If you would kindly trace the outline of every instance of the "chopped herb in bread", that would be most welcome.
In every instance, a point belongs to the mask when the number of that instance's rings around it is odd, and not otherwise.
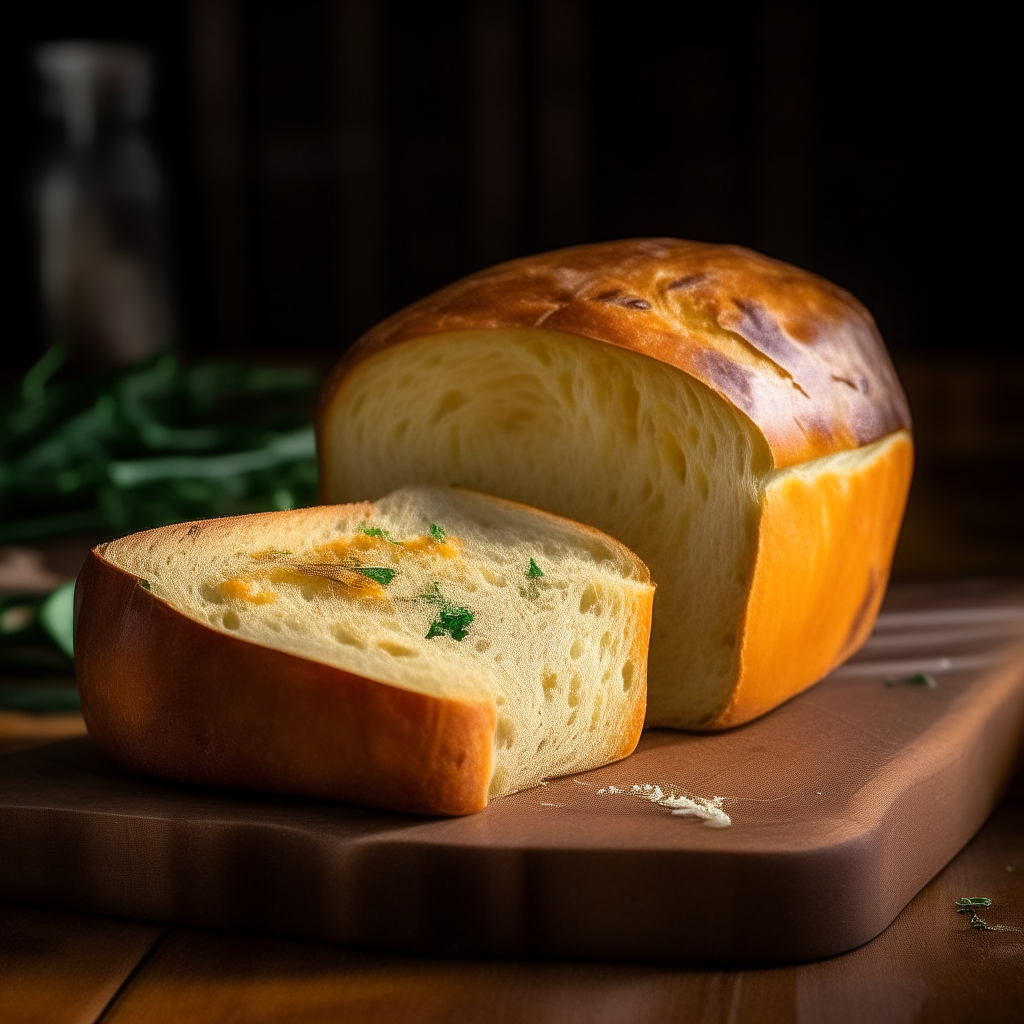
[[[634,748],[642,725],[653,587],[643,564],[622,545],[595,530],[515,503],[453,489],[411,488],[373,503],[315,508],[170,526],[117,540],[94,550],[80,578],[76,652],[85,718],[95,740],[111,757],[134,769],[189,781],[332,797],[422,813],[466,813],[501,795],[623,757]],[[520,592],[525,583],[546,587],[540,598]]]

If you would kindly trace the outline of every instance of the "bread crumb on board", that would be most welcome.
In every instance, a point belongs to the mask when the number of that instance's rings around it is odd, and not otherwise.
[[[598,790],[598,795],[632,795],[669,809],[673,815],[695,817],[702,820],[705,827],[718,828],[730,827],[732,823],[729,815],[722,808],[725,798],[718,796],[704,797],[665,793],[659,785],[639,784],[628,789],[621,789],[612,785]]]

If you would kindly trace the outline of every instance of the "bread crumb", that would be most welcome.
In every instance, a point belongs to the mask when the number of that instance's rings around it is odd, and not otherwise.
[[[598,794],[614,795],[628,793],[668,809],[676,816],[689,816],[701,819],[706,827],[717,828],[731,827],[732,822],[728,814],[722,808],[725,799],[717,795],[709,798],[669,793],[664,792],[659,785],[643,784],[633,786],[629,791],[612,786],[598,790]]]

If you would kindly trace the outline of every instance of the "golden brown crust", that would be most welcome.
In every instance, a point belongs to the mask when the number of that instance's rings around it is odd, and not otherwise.
[[[390,346],[425,335],[492,328],[541,328],[575,334],[641,353],[691,374],[745,413],[763,432],[778,468],[871,443],[911,424],[905,397],[871,315],[847,292],[812,274],[743,248],[668,239],[639,239],[574,247],[509,262],[472,275],[398,312],[367,333],[333,372],[324,390],[324,413],[345,374],[357,363]]]
[[[456,815],[478,811],[487,804],[496,716],[493,704],[445,700],[363,678],[340,669],[230,636],[195,622],[143,588],[138,579],[92,551],[76,585],[76,667],[86,724],[95,743],[114,760],[131,769],[188,782],[291,793],[356,802],[416,813]]]
[[[622,731],[623,742],[610,760],[617,760],[629,756],[636,748],[642,735],[645,724],[647,706],[648,653],[649,649],[655,591],[654,586],[640,597],[634,609],[634,617],[638,625],[630,650],[631,659],[637,671],[632,686],[644,695],[643,699],[636,699],[631,706],[629,719],[623,722]]]
[[[913,447],[909,433],[898,432],[885,444],[882,451],[861,468],[826,473],[805,481],[799,472],[783,476],[768,486],[760,525],[757,558],[743,629],[740,673],[726,708],[706,729],[723,729],[750,721],[810,686],[855,652],[870,635],[885,592],[913,469]]]

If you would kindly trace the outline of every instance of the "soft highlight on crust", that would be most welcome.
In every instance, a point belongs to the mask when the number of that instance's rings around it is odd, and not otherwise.
[[[487,804],[496,714],[491,702],[459,704],[362,678],[330,666],[217,633],[183,615],[141,587],[135,577],[108,563],[94,550],[83,567],[76,589],[81,611],[76,626],[76,664],[87,728],[95,744],[116,762],[139,772],[200,784],[305,795],[382,806],[412,813],[458,815],[479,811]]]
[[[396,313],[364,335],[335,370],[324,389],[324,416],[341,380],[362,360],[401,342],[433,334],[496,328],[537,328],[577,335],[640,353],[688,373],[745,413],[765,435],[776,469],[868,444],[911,425],[908,405],[872,317],[849,293],[816,275],[743,248],[663,238],[630,240],[579,246],[508,262],[467,277]]]
[[[757,555],[742,635],[739,674],[729,704],[711,724],[711,728],[726,728],[749,722],[824,676],[858,649],[869,637],[884,596],[913,464],[913,449],[909,434],[901,431],[862,451],[822,461],[821,465],[777,472],[766,486]]]

